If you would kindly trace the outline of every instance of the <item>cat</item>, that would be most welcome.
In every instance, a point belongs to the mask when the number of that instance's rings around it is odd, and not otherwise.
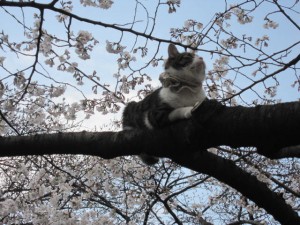
[[[123,114],[123,129],[159,129],[177,120],[191,118],[193,106],[201,104],[206,97],[202,84],[205,78],[205,70],[206,66],[203,58],[188,52],[179,53],[175,45],[171,43],[168,47],[168,58],[165,62],[164,69],[166,70],[160,75],[159,79],[163,86],[148,95],[141,102],[129,102],[125,108]],[[159,158],[143,153],[139,155],[139,156],[144,163],[148,165],[155,165],[159,160]]]

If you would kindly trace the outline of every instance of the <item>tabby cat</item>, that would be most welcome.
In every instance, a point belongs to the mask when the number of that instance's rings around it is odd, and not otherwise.
[[[205,78],[205,64],[202,57],[187,52],[179,53],[175,45],[170,44],[168,48],[168,58],[165,63],[165,72],[161,74],[159,79],[163,86],[147,96],[140,102],[129,102],[123,113],[123,129],[158,129],[167,125],[177,120],[190,118],[193,107],[197,104],[201,104],[206,97],[202,84]],[[145,164],[152,165],[158,162],[160,158],[143,153],[139,156]]]

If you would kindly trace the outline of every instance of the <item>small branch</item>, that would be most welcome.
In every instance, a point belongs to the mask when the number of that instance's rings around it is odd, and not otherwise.
[[[155,194],[157,195],[155,195],[158,200],[159,201],[163,204],[166,209],[171,215],[175,221],[178,225],[183,225],[183,224],[172,210],[168,204],[166,200],[162,200],[159,195]]]
[[[37,44],[35,56],[35,60],[32,66],[32,69],[30,75],[28,79],[27,85],[25,86],[24,91],[20,98],[17,100],[15,104],[18,104],[24,97],[27,93],[28,88],[30,84],[35,71],[36,71],[36,66],[38,62],[40,47],[40,45],[43,33],[42,29],[44,17],[44,11],[42,8],[40,11],[40,21],[39,34],[37,38],[36,37]]]
[[[278,0],[273,0],[274,4],[277,6],[280,11],[293,25],[299,30],[300,30],[300,26],[286,13],[278,3]]]
[[[21,135],[17,129],[9,122],[11,121],[8,121],[8,120],[2,112],[0,109],[0,115],[1,117],[12,130],[19,136]]]
[[[257,84],[262,82],[266,80],[271,77],[272,77],[281,72],[286,70],[288,68],[292,66],[297,64],[300,60],[300,53],[299,55],[286,64],[280,69],[279,69],[268,75],[254,82],[248,86],[244,88],[240,91],[234,94],[229,97],[222,100],[224,102],[229,100],[230,99],[235,97],[236,96],[240,95],[247,90],[250,89]]]

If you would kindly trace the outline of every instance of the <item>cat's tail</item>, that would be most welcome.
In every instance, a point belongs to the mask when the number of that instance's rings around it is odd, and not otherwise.
[[[144,163],[147,165],[151,166],[159,162],[159,158],[154,156],[153,156],[143,153],[142,152],[139,156],[140,158],[143,162]]]

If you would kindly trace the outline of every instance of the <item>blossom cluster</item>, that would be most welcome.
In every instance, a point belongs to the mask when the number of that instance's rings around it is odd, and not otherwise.
[[[111,7],[114,2],[111,0],[96,0],[98,1],[92,0],[80,0],[80,3],[84,6],[86,6],[99,7],[103,9],[107,9],[111,8]]]
[[[5,58],[5,57],[0,56],[0,66],[4,66],[3,65]]]
[[[0,100],[2,98],[5,92],[5,88],[6,89],[2,81],[0,79]]]
[[[66,12],[71,13],[73,9],[72,1],[61,1],[62,9]],[[56,18],[59,23],[60,21],[60,23],[65,21],[68,17],[66,14],[61,13],[57,15],[56,14]]]
[[[44,56],[48,57],[52,52],[51,49],[52,51],[52,42],[53,38],[49,35],[45,35],[47,34],[43,35],[43,38],[40,44],[40,53],[41,51],[44,55]]]
[[[233,5],[231,5],[231,13],[237,17],[237,21],[241,24],[244,24],[251,23],[253,19],[253,16],[248,15],[248,13],[243,9],[239,6]]]
[[[228,72],[229,57],[225,56],[220,56],[219,58],[214,61],[213,66],[213,71],[215,71],[218,75],[219,76],[215,78],[215,80],[216,80],[220,79],[218,77],[224,77]]]
[[[177,12],[176,11],[176,7],[174,6],[180,7],[181,0],[168,0],[166,3],[168,4],[169,8],[168,12],[171,13]]]
[[[106,48],[107,52],[111,53],[116,54],[122,53],[123,51],[126,47],[127,46],[123,46],[119,43],[112,42],[106,41]]]
[[[77,36],[76,38],[75,49],[76,47],[75,51],[81,59],[85,60],[90,58],[89,51],[90,51],[94,48],[92,47],[98,43],[98,41],[93,38],[92,34],[86,31],[81,31],[83,30],[79,31]],[[94,41],[93,44],[88,44],[92,41]]]
[[[136,61],[136,57],[132,55],[132,54],[127,51],[125,51],[120,53],[120,56],[117,61],[118,63],[118,67],[122,70],[127,69],[130,63],[130,62],[134,62]]]
[[[263,47],[261,46],[268,47],[269,36],[268,35],[264,35],[260,38],[257,38],[255,42],[255,45],[258,46]]]
[[[264,19],[266,20],[266,23],[262,26],[266,29],[270,29],[268,28],[276,29],[279,25],[279,24],[268,18]]]
[[[200,22],[194,21],[196,20],[188,19],[190,20],[186,20],[184,23],[184,29],[185,27],[187,31],[193,29],[201,30],[203,28],[203,24]]]
[[[221,44],[227,49],[236,49],[238,46],[238,39],[236,37],[232,36],[226,39],[223,39],[221,40]]]
[[[203,29],[203,24],[200,22],[195,21],[195,20],[190,19],[185,21],[183,27],[181,28],[172,28],[170,29],[170,33],[171,37],[176,39],[176,42],[183,43],[185,43],[190,46],[195,48],[199,46],[199,44],[202,44],[201,40],[200,42],[199,40],[203,39],[203,35],[201,33],[202,27]]]
[[[26,79],[24,75],[25,75],[24,72],[17,72],[19,73],[15,74],[13,83],[17,88],[21,89],[25,87],[26,85]]]

